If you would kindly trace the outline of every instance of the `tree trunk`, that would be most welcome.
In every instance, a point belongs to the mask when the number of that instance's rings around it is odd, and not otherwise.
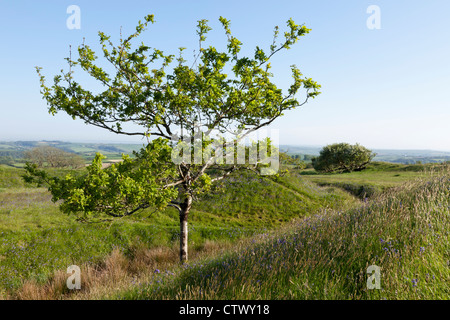
[[[185,200],[183,204],[181,205],[180,218],[180,261],[182,264],[188,261],[188,215],[191,208],[192,202],[192,198],[189,194]]]

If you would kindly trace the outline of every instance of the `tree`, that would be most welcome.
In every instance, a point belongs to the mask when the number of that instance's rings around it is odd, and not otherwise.
[[[0,164],[11,165],[14,163],[14,158],[11,156],[0,156]]]
[[[115,74],[111,75],[103,68],[95,64],[98,58],[90,47],[83,43],[78,49],[78,60],[67,59],[70,70],[54,77],[54,86],[48,87],[39,67],[37,71],[40,77],[41,91],[52,115],[62,111],[89,124],[117,134],[147,137],[147,146],[136,153],[134,160],[125,155],[121,163],[116,163],[106,170],[101,169],[102,154],[97,155],[85,176],[77,178],[69,176],[64,179],[52,177],[33,166],[27,166],[27,181],[48,183],[54,201],[62,200],[61,210],[67,213],[80,212],[87,217],[99,214],[121,217],[129,215],[139,210],[151,207],[161,208],[172,206],[178,210],[180,219],[180,262],[187,261],[188,255],[188,217],[193,202],[200,193],[208,192],[211,184],[226,177],[238,169],[247,168],[261,173],[269,165],[258,156],[255,162],[250,163],[252,150],[258,150],[258,154],[276,152],[269,141],[245,147],[246,163],[228,162],[224,151],[233,146],[232,158],[236,160],[240,142],[257,130],[270,124],[285,112],[302,105],[319,94],[320,85],[310,78],[305,78],[295,65],[291,66],[293,81],[285,94],[271,81],[270,60],[275,54],[288,49],[311,30],[304,26],[295,24],[292,19],[287,21],[287,30],[282,41],[278,41],[279,29],[275,27],[273,41],[267,52],[256,46],[253,57],[240,56],[242,43],[230,32],[230,22],[223,17],[219,19],[227,37],[227,49],[222,53],[212,46],[204,47],[207,33],[211,30],[206,20],[198,20],[197,31],[200,46],[191,66],[183,57],[184,48],[179,48],[179,55],[166,55],[163,51],[151,48],[143,43],[133,46],[131,41],[140,35],[149,23],[154,23],[154,15],[147,15],[144,22],[139,21],[136,31],[115,46],[106,34],[99,32],[103,55]],[[104,91],[95,93],[84,88],[73,77],[74,67],[79,67],[104,86]],[[124,130],[127,124],[141,126],[141,130]],[[227,141],[221,134],[235,132],[235,138]],[[303,88],[305,92],[300,102],[295,96]],[[216,137],[210,137],[213,132],[219,133]]]
[[[279,160],[281,164],[284,164],[289,165],[296,169],[303,169],[306,167],[306,163],[301,160],[299,155],[293,155],[291,156],[286,153],[282,152],[280,152],[279,155]]]
[[[358,144],[354,145],[351,145],[347,143],[337,143],[335,144],[327,145],[320,151],[320,155],[317,157],[312,159],[313,166],[316,171],[323,172],[348,172],[364,170],[376,154],[370,150]]]
[[[34,163],[39,167],[64,167],[79,168],[84,166],[84,161],[82,157],[78,155],[73,153],[67,152],[61,149],[49,146],[39,146],[29,150],[24,153],[25,159],[32,163]]]

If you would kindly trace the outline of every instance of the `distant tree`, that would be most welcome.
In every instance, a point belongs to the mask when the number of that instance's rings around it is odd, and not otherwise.
[[[37,143],[38,142],[32,141],[16,141],[14,144],[18,146],[25,147],[35,147]]]
[[[16,160],[19,159],[23,158],[24,154],[24,152],[22,151],[0,151],[0,156],[3,157],[11,157]]]
[[[114,45],[107,34],[99,32],[100,43],[105,60],[110,63],[111,68],[105,69],[98,64],[96,54],[89,46],[84,44],[78,48],[79,59],[67,58],[69,70],[60,75],[55,75],[53,86],[48,86],[38,67],[41,83],[42,93],[52,114],[62,111],[89,124],[118,134],[140,136],[149,140],[147,146],[139,151],[134,159],[124,156],[122,161],[105,170],[101,169],[102,155],[98,154],[89,168],[87,175],[78,179],[69,177],[62,181],[28,165],[29,181],[45,181],[50,185],[54,201],[62,199],[61,210],[67,213],[83,213],[86,218],[93,215],[104,214],[116,217],[123,217],[149,207],[160,209],[169,206],[178,209],[180,221],[180,261],[185,262],[188,257],[188,217],[193,202],[200,192],[208,192],[212,183],[225,178],[237,170],[247,166],[222,161],[224,146],[235,145],[246,136],[270,124],[286,112],[302,105],[319,94],[320,85],[310,78],[305,78],[296,66],[292,65],[292,83],[284,94],[272,81],[270,59],[278,53],[288,49],[311,30],[289,19],[283,41],[278,41],[279,29],[275,27],[272,44],[266,51],[257,46],[252,56],[245,56],[240,52],[242,43],[230,33],[230,22],[223,17],[219,18],[228,40],[221,51],[212,46],[204,46],[207,34],[211,29],[205,20],[198,21],[197,30],[199,48],[192,62],[188,63],[183,57],[184,48],[180,48],[178,57],[165,54],[160,50],[142,43],[132,44],[149,23],[154,23],[154,15],[147,15],[144,22],[139,22],[135,32],[125,38],[121,38],[118,45]],[[90,91],[75,80],[72,68],[80,67],[103,86],[104,91]],[[207,140],[213,130],[222,134],[226,132],[240,132],[234,141]],[[173,154],[178,155],[178,147],[183,145],[183,160],[173,162]],[[211,168],[221,173],[213,176],[208,173]],[[303,89],[304,93],[299,101],[295,95]],[[253,170],[262,169],[258,164]]]
[[[0,156],[0,164],[11,165],[15,162],[14,161],[13,157],[9,156]]]
[[[298,155],[288,155],[287,153],[281,152],[279,154],[279,160],[281,164],[284,164],[291,165],[296,169],[303,169],[307,166],[306,165],[303,161],[300,160],[300,156]]]
[[[315,170],[321,172],[348,172],[364,170],[376,154],[370,150],[358,144],[354,145],[351,145],[347,143],[337,143],[335,144],[327,145],[320,151],[320,155],[312,159],[312,163]]]
[[[36,164],[39,167],[64,167],[79,168],[84,166],[84,161],[82,157],[78,155],[73,153],[67,152],[58,148],[53,147],[49,146],[40,146],[29,150],[24,153],[25,158],[28,162]]]

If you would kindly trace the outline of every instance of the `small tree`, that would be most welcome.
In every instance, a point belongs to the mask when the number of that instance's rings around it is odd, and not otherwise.
[[[96,64],[97,57],[91,48],[83,43],[78,49],[79,58],[75,61],[68,57],[69,71],[55,76],[53,87],[48,87],[38,67],[43,97],[47,102],[51,114],[62,111],[89,124],[120,134],[148,137],[148,145],[138,152],[133,160],[125,155],[122,161],[105,170],[101,169],[102,156],[97,154],[85,177],[76,178],[69,176],[64,179],[52,177],[33,166],[27,166],[28,176],[27,181],[48,182],[54,201],[62,199],[61,210],[67,213],[80,212],[87,216],[102,214],[118,217],[130,215],[139,210],[151,207],[161,208],[172,206],[178,210],[180,219],[180,259],[183,263],[188,257],[188,216],[193,202],[199,193],[208,192],[211,184],[226,177],[240,168],[250,168],[259,172],[264,167],[259,160],[251,166],[232,163],[220,159],[230,145],[238,149],[238,143],[246,136],[271,123],[285,112],[302,105],[319,94],[320,86],[310,78],[303,78],[299,69],[295,65],[291,66],[293,81],[285,95],[271,80],[269,60],[283,49],[288,49],[311,30],[297,24],[291,19],[287,21],[288,30],[284,34],[284,40],[278,43],[279,29],[275,28],[273,40],[268,52],[256,47],[253,57],[240,56],[242,43],[231,34],[228,20],[219,17],[228,39],[226,52],[220,52],[213,46],[203,47],[207,34],[211,29],[205,20],[198,21],[199,50],[191,66],[183,57],[184,48],[179,48],[179,56],[167,55],[142,43],[132,49],[132,40],[140,35],[147,25],[154,22],[154,15],[147,15],[144,23],[139,22],[135,32],[114,46],[109,36],[99,32],[104,57],[113,67],[115,74],[111,75]],[[77,65],[105,87],[104,91],[95,93],[84,88],[73,78],[73,69]],[[208,139],[213,130],[220,132],[240,132],[236,139],[230,142],[218,138]],[[260,151],[277,152],[268,145],[256,144]],[[142,130],[126,130],[124,126],[130,123],[141,126]],[[302,87],[306,91],[300,103],[295,96]],[[249,157],[249,148],[247,148],[247,165]],[[208,174],[213,167],[215,174]],[[236,151],[231,156],[236,160]]]
[[[313,166],[316,171],[329,173],[334,172],[345,172],[360,171],[366,168],[367,164],[377,155],[370,150],[358,144],[354,145],[351,145],[347,143],[337,143],[335,144],[327,145],[320,151],[320,155],[317,157],[312,159]]]
[[[26,160],[30,162],[35,164],[40,167],[64,167],[79,168],[84,166],[84,161],[82,157],[78,155],[73,153],[67,152],[61,149],[49,146],[39,146],[25,152],[24,155]]]

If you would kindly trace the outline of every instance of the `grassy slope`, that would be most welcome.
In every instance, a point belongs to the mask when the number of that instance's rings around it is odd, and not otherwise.
[[[96,223],[84,224],[77,222],[74,217],[62,215],[45,189],[27,187],[20,178],[21,170],[0,165],[0,291],[19,288],[26,279],[34,279],[43,283],[57,270],[64,270],[71,264],[101,263],[116,247],[126,255],[131,253],[136,246],[144,245],[148,247],[166,246],[170,247],[178,241],[178,217],[176,212],[169,209],[164,212],[152,212],[148,210],[130,218]],[[272,229],[287,221],[309,215],[324,206],[332,207],[355,204],[355,200],[347,194],[339,190],[322,190],[307,182],[299,180],[298,176],[281,177],[279,181],[263,180],[248,173],[244,173],[234,177],[223,185],[224,192],[208,196],[200,203],[194,205],[190,218],[190,243],[192,251],[209,240],[229,242],[259,232],[264,228]]]
[[[301,173],[307,180],[315,183],[321,186],[332,186],[341,188],[362,199],[366,197],[371,197],[389,188],[395,187],[413,179],[419,178],[428,172],[430,175],[433,170],[442,166],[434,164],[418,165],[406,165],[381,162],[373,162],[365,171],[337,174],[320,174],[312,169],[305,170]]]
[[[259,179],[245,174],[230,180],[224,184],[225,192],[206,197],[203,202],[194,207],[190,219],[190,243],[192,252],[206,246],[209,239],[240,244],[222,256],[213,251],[206,260],[195,260],[183,269],[171,266],[172,272],[154,274],[156,282],[146,282],[140,286],[125,290],[119,295],[100,295],[100,297],[137,299],[208,298],[239,299],[264,298],[268,299],[399,298],[441,298],[449,296],[448,251],[449,209],[448,178],[421,185],[410,184],[398,190],[391,190],[360,208],[344,210],[355,206],[355,201],[346,193],[334,187],[319,188],[307,180],[314,176],[295,173],[275,181]],[[169,247],[177,239],[178,223],[176,212],[144,212],[139,216],[114,222],[81,224],[59,213],[56,205],[50,202],[48,193],[43,189],[25,188],[18,177],[19,171],[1,171],[0,177],[0,221],[1,229],[0,246],[0,291],[20,287],[24,279],[34,279],[44,283],[55,270],[65,270],[69,264],[100,263],[117,248],[125,256],[132,255],[136,246]],[[360,181],[372,175],[370,182],[388,186],[395,175],[407,172],[405,166],[389,169],[382,165],[379,172],[358,172]],[[382,269],[382,291],[365,291],[366,269],[369,264],[378,264]],[[239,241],[244,236],[255,233],[260,235]],[[283,222],[296,218],[298,222],[290,225]],[[149,258],[159,267],[158,258]],[[338,179],[329,174],[326,178]],[[417,172],[410,178],[419,176]]]
[[[450,295],[450,271],[448,263],[450,256],[450,176],[448,172],[436,177],[430,177],[389,190],[357,208],[345,211],[331,211],[300,220],[281,230],[261,235],[243,243],[227,254],[177,268],[168,273],[155,275],[153,281],[136,286],[110,298],[141,299],[447,299]],[[374,264],[381,268],[381,290],[367,290],[367,267]]]

